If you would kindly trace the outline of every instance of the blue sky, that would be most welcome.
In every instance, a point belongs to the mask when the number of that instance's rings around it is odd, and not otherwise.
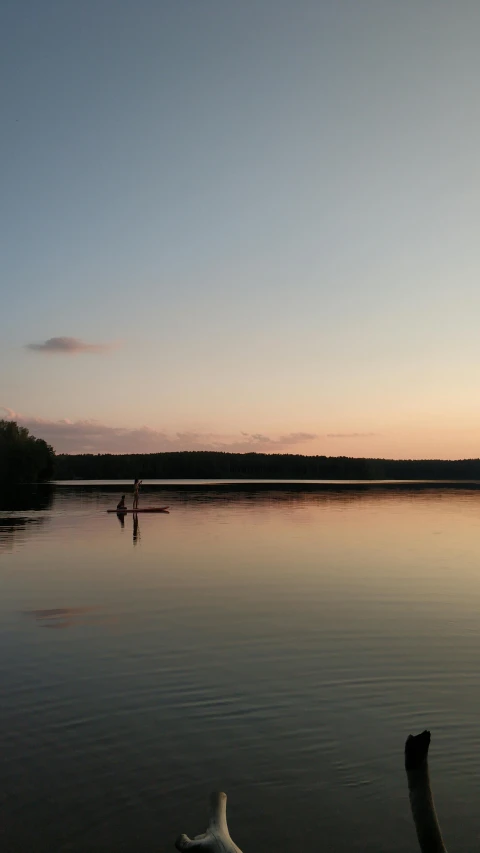
[[[478,98],[480,7],[477,2],[286,2],[275,0],[236,3],[207,0],[18,3],[5,0],[1,8],[0,51],[2,134],[0,138],[2,266],[0,333],[0,404],[62,449],[129,450],[221,446],[349,455],[477,456],[480,436],[478,310],[480,306],[478,241],[480,110]],[[96,352],[73,346],[48,352],[26,346],[64,337],[99,346]]]

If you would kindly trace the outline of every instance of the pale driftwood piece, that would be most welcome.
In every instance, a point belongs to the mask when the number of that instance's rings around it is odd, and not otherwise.
[[[428,751],[430,743],[430,731],[425,731],[416,736],[409,735],[405,745],[405,767],[407,775],[411,809],[419,843],[422,853],[447,853],[442,837],[435,809],[430,783],[428,764]]]
[[[211,853],[243,853],[232,840],[228,830],[226,815],[226,807],[227,797],[225,793],[220,792],[211,794],[210,801],[210,817],[208,827],[205,833],[190,839],[187,835],[183,834],[178,837],[175,843],[176,848],[181,852],[191,850],[194,848],[202,848],[203,851]]]

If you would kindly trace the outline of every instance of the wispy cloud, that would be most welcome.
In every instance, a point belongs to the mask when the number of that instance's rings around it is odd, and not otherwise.
[[[349,439],[370,437],[374,437],[379,434],[372,432],[353,432],[351,433],[328,433],[325,438],[336,439],[342,439],[344,438]]]
[[[214,450],[228,452],[262,452],[273,453],[288,450],[297,445],[314,440],[318,436],[310,433],[291,433],[277,437],[256,433],[240,432],[236,435],[226,435],[189,431],[170,433],[145,426],[132,428],[109,426],[93,419],[72,421],[67,419],[51,420],[24,416],[4,407],[0,411],[4,417],[13,420],[26,427],[36,436],[44,439],[60,453],[150,453],[166,451],[199,450]]]
[[[87,343],[78,338],[62,336],[60,337],[53,337],[41,343],[30,343],[25,345],[25,349],[46,354],[61,354],[74,355],[84,353],[96,354],[108,352],[117,346],[116,344],[104,343]]]
[[[260,433],[253,434],[241,432],[241,438],[230,437],[224,438],[219,436],[215,437],[217,440],[215,445],[207,448],[239,453],[252,452],[257,452],[276,453],[284,451],[293,446],[305,443],[313,440],[319,437],[315,434],[309,433],[291,433],[277,437],[273,437]]]

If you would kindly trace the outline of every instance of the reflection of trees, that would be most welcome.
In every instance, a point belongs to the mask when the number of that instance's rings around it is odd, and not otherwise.
[[[54,491],[52,485],[47,484],[40,486],[20,486],[12,488],[7,491],[0,489],[0,512],[4,513],[23,512],[31,511],[36,512],[46,511],[51,507]],[[43,517],[11,515],[4,515],[0,520],[0,551],[11,550],[26,539],[30,535],[38,531],[45,521]]]
[[[0,518],[0,553],[3,551],[11,551],[25,540],[31,533],[35,533],[44,523],[45,519],[41,518],[15,517],[10,518]]]
[[[49,509],[52,504],[54,493],[54,487],[50,484],[33,485],[17,485],[7,489],[0,487],[0,512],[41,511]]]
[[[193,485],[151,486],[147,483],[144,487],[144,499],[157,501],[174,506],[222,505],[231,504],[253,508],[272,505],[311,506],[344,506],[372,500],[383,502],[397,501],[400,496],[409,501],[416,496],[428,494],[429,499],[441,500],[445,485],[439,488],[426,483],[368,483],[364,484],[352,483],[311,484],[307,483],[278,484],[272,483],[239,483],[220,485]]]
[[[346,482],[316,483],[246,482],[235,483],[144,483],[142,493],[145,504],[170,505],[171,510],[179,506],[185,507],[218,506],[229,504],[248,507],[252,509],[275,505],[284,506],[288,505],[295,506],[307,505],[340,507],[356,503],[374,500],[381,502],[397,501],[400,496],[407,500],[428,495],[429,500],[442,500],[446,490],[480,490],[480,483],[446,483],[412,482],[402,483]],[[120,494],[126,490],[124,480],[117,483],[97,483],[56,485],[57,495],[64,501],[81,499],[83,505],[97,511],[115,507]],[[125,527],[125,517],[119,516],[120,527]]]

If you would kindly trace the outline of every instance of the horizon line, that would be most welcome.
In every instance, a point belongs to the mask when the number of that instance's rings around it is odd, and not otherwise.
[[[480,457],[464,457],[450,458],[428,457],[417,458],[407,457],[398,458],[365,456],[347,456],[343,455],[329,456],[325,454],[308,454],[255,451],[243,451],[202,450],[177,450],[145,452],[124,452],[120,453],[110,452],[93,452],[71,453],[65,452],[55,453],[56,458],[67,457],[71,458],[82,457],[108,457],[122,458],[135,456],[140,457],[165,456],[176,456],[185,454],[194,455],[239,456],[275,457],[282,458],[286,457],[308,459],[320,459],[354,461],[400,463],[457,463],[480,462]]]

